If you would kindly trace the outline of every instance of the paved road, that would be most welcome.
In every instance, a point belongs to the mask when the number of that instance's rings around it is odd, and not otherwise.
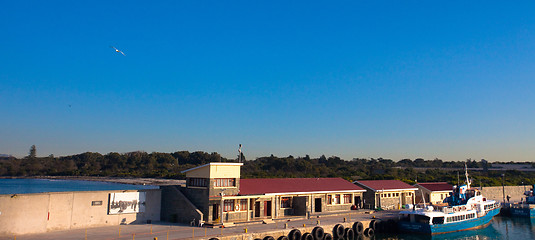
[[[277,230],[278,229],[283,230],[286,223],[289,228],[300,228],[304,226],[316,226],[318,219],[321,225],[330,225],[343,222],[344,218],[349,222],[360,221],[370,221],[374,216],[377,218],[393,218],[397,216],[397,211],[386,211],[369,214],[359,211],[352,211],[333,215],[315,215],[308,219],[296,217],[278,221],[273,223],[263,224],[260,222],[244,224],[239,224],[233,227],[225,228],[215,228],[193,227],[185,225],[167,223],[163,222],[151,224],[138,224],[91,228],[49,232],[49,233],[23,235],[15,236],[0,236],[1,240],[59,240],[73,239],[82,240],[120,240],[136,239],[143,240],[153,240],[156,236],[159,240],[194,239],[198,240],[224,236],[243,234],[246,227],[249,234],[253,233]]]

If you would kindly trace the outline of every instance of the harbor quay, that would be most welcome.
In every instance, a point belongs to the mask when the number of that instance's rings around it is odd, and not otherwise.
[[[375,212],[368,210],[363,209],[343,212],[320,215],[312,215],[308,217],[292,217],[285,219],[279,219],[271,221],[258,221],[243,223],[236,223],[227,227],[193,226],[182,224],[163,222],[155,222],[151,224],[131,224],[115,226],[98,227],[48,232],[46,233],[17,235],[7,236],[0,236],[0,240],[28,240],[97,239],[116,240],[138,239],[153,240],[186,239],[207,240],[215,238],[222,240],[246,240],[263,239],[270,236],[276,239],[282,236],[287,236],[292,230],[297,229],[303,234],[307,233],[311,233],[314,228],[318,226],[323,228],[324,232],[332,235],[333,229],[336,225],[340,224],[346,228],[351,228],[354,223],[358,221],[362,223],[364,228],[369,228],[371,221],[376,220],[385,221],[391,219],[397,219],[399,210],[391,210]]]

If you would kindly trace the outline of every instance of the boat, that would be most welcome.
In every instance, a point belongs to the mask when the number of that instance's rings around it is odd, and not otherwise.
[[[525,198],[523,201],[516,203],[507,204],[503,207],[507,210],[503,212],[505,212],[509,214],[514,217],[524,217],[535,218],[535,199],[534,192],[535,184],[532,189],[524,192]]]
[[[448,197],[440,204],[426,205],[424,201],[423,206],[408,206],[413,210],[401,211],[399,215],[398,227],[401,232],[429,234],[432,235],[449,233],[477,229],[486,227],[494,217],[500,212],[501,204],[497,201],[488,199],[482,195],[478,188],[471,188],[471,183],[468,177],[468,173],[465,166],[466,185],[458,186],[454,186]]]

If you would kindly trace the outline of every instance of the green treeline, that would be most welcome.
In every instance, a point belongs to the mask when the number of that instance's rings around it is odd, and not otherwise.
[[[482,169],[477,171],[470,171],[470,175],[473,180],[473,186],[500,186],[504,180],[506,185],[535,184],[535,172],[521,171],[498,171],[492,168],[492,164],[483,160],[479,162],[469,159],[464,162],[416,159],[405,159],[398,161],[387,159],[354,159],[347,161],[335,156],[327,158],[323,156],[318,158],[302,157],[277,157],[272,155],[268,157],[261,157],[254,160],[244,161],[244,165],[241,170],[242,178],[317,177],[341,177],[351,181],[362,179],[370,180],[385,179],[397,179],[412,184],[416,182],[430,182],[445,181],[453,185],[464,182],[464,166]],[[98,176],[121,177],[144,177],[181,179],[185,177],[180,171],[211,162],[236,162],[236,159],[227,159],[215,153],[179,151],[172,153],[149,153],[138,151],[122,154],[113,152],[103,155],[99,153],[86,152],[81,154],[62,157],[37,157],[33,155],[23,158],[5,157],[0,159],[0,176],[9,177],[50,176]],[[505,172],[505,179],[501,177]]]

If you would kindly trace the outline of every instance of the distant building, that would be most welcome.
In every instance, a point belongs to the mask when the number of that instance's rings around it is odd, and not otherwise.
[[[323,212],[346,211],[362,199],[362,195],[365,190],[341,178],[285,178],[263,179],[240,179],[240,168],[244,163],[210,163],[201,166],[183,171],[186,175],[186,186],[180,187],[178,192],[174,192],[174,196],[182,194],[187,199],[179,199],[162,204],[162,219],[167,220],[173,220],[173,216],[178,217],[177,221],[184,221],[184,216],[177,216],[190,214],[191,218],[195,218],[207,224],[230,224],[236,222],[244,222],[255,220],[275,219],[287,216],[297,216]],[[166,192],[171,193],[173,189],[163,190],[162,199],[166,197]],[[189,201],[194,210],[186,209]]]
[[[422,195],[424,198],[426,203],[434,203],[432,204],[442,203],[444,199],[448,196],[451,191],[452,193],[453,186],[445,182],[429,182],[427,183],[420,183],[413,185],[419,189],[416,193],[416,203],[422,202]]]
[[[384,209],[399,209],[406,204],[415,204],[415,192],[417,188],[398,180],[360,180],[352,182],[366,190],[364,194],[365,207],[373,209],[379,208]]]

